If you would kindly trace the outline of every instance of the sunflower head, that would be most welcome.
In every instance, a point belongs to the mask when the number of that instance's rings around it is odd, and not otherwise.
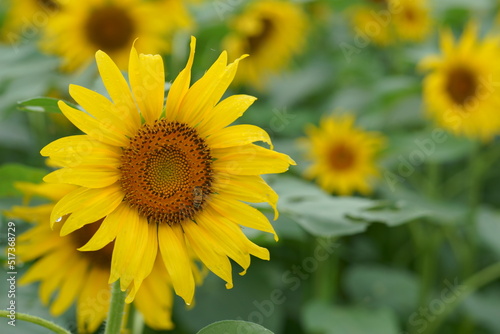
[[[478,39],[477,25],[471,23],[466,28],[461,38],[456,41],[451,31],[447,29],[441,33],[441,56],[429,56],[421,61],[420,67],[428,72],[424,80],[423,95],[428,114],[437,121],[439,125],[455,133],[486,140],[490,139],[500,131],[500,119],[497,115],[497,111],[500,106],[500,102],[496,95],[497,86],[495,82],[500,78],[500,67],[495,60],[500,53],[499,42],[498,38],[486,36],[482,41]]]
[[[138,45],[143,49],[153,52],[168,52],[170,47],[169,41],[174,31],[191,27],[191,21],[187,11],[180,0],[156,1],[126,0],[95,0],[86,2],[70,1],[59,11],[53,15],[49,21],[41,42],[42,47],[46,52],[63,56],[63,68],[70,70],[75,69],[90,62],[95,52],[101,50],[113,56],[121,68],[126,67],[130,47],[135,39],[138,39]]]
[[[307,157],[312,163],[305,173],[307,178],[315,178],[321,187],[329,192],[333,192],[343,195],[349,195],[356,191],[365,194],[371,192],[370,179],[378,175],[378,171],[375,165],[375,158],[383,146],[384,140],[380,134],[373,132],[366,132],[354,126],[354,117],[347,115],[337,117],[333,116],[322,118],[319,128],[311,125],[307,128],[308,137],[302,139],[309,152]]]
[[[86,134],[56,140],[42,149],[41,153],[63,167],[43,178],[47,182],[74,184],[77,188],[65,196],[55,205],[50,218],[52,224],[61,217],[67,217],[61,229],[61,235],[69,234],[91,223],[102,221],[94,235],[80,250],[95,251],[114,241],[111,265],[110,283],[120,279],[121,290],[129,289],[127,301],[131,302],[144,279],[149,276],[158,253],[172,281],[176,293],[191,304],[196,280],[191,258],[196,256],[212,271],[225,280],[228,288],[232,287],[231,258],[243,268],[243,274],[250,264],[250,255],[269,260],[269,253],[246,238],[240,226],[244,226],[275,234],[273,227],[262,213],[243,202],[267,202],[276,210],[277,195],[263,180],[260,174],[285,172],[294,161],[287,156],[253,143],[259,141],[272,145],[268,134],[260,128],[246,124],[229,126],[255,101],[254,97],[243,95],[231,96],[219,102],[235,75],[243,56],[228,65],[226,52],[222,53],[205,75],[191,86],[190,81],[196,41],[193,36],[188,63],[172,84],[164,105],[164,76],[163,61],[160,56],[139,54],[133,46],[130,54],[128,84],[110,57],[102,51],[96,53],[97,65],[111,100],[83,87],[70,85],[70,94],[87,112],[75,109],[60,101],[59,105],[64,115]]]
[[[70,216],[65,216],[50,227],[49,218],[56,202],[79,187],[62,184],[41,184],[19,183],[15,186],[24,193],[26,203],[34,196],[45,199],[47,203],[35,206],[15,206],[5,213],[10,217],[22,219],[33,224],[32,228],[19,236],[17,254],[23,262],[34,261],[20,280],[21,284],[40,282],[40,297],[43,304],[50,305],[50,311],[53,316],[57,316],[66,311],[75,302],[77,318],[78,333],[91,333],[96,331],[108,314],[110,292],[108,282],[114,246],[113,240],[99,250],[83,252],[76,250],[90,241],[101,227],[103,218],[87,225],[65,236],[59,236],[60,230]],[[171,316],[173,297],[170,279],[162,262],[158,258],[151,273],[144,282],[134,302],[136,307],[143,315],[147,326],[158,329],[169,329],[173,327]],[[198,284],[203,277],[193,262]]]
[[[0,40],[11,43],[19,41],[23,37],[22,34],[26,34],[24,38],[32,37],[31,35],[33,31],[37,31],[44,26],[39,24],[40,17],[45,18],[53,15],[61,9],[62,2],[58,0],[7,0],[8,11],[0,31]]]
[[[389,0],[389,8],[393,8],[393,23],[397,36],[402,40],[407,41],[418,42],[424,40],[432,31],[432,20],[430,13],[429,5],[427,0]]]
[[[262,87],[266,80],[265,75],[269,73],[275,73],[284,69],[288,64],[293,56],[301,51],[305,43],[307,21],[305,14],[299,6],[290,2],[273,0],[259,0],[248,4],[243,13],[234,19],[231,24],[231,31],[222,44],[228,51],[230,56],[235,57],[241,54],[245,53],[251,56],[242,66],[239,74],[236,79],[239,82],[248,83],[257,87]]]

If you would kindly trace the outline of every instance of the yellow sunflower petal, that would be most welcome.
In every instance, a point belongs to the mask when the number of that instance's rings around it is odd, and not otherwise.
[[[278,241],[278,237],[272,226],[268,220],[260,211],[241,202],[219,196],[213,195],[208,204],[221,215],[240,225],[267,232],[272,233],[276,241]]]
[[[129,70],[129,79],[135,99],[143,116],[148,123],[153,122],[159,118],[163,110],[164,94],[164,81],[165,83],[163,61],[160,55],[152,55],[138,54],[136,48],[132,47],[130,55]]]
[[[104,142],[104,143],[116,146],[125,146],[129,143],[127,137],[118,129],[116,125],[101,122],[82,111],[72,108],[62,101],[58,101],[58,105],[62,112],[74,125],[94,139]]]
[[[133,283],[135,287],[140,287],[143,281],[151,272],[156,259],[158,246],[157,224],[147,224],[148,231],[147,238],[146,242],[142,246],[144,247],[144,251],[142,257],[140,258],[140,262],[138,270],[135,274]],[[133,292],[132,289],[128,294],[126,298],[126,302],[130,303],[134,300],[136,288]]]
[[[121,154],[121,149],[98,141],[87,135],[76,135],[61,138],[54,141],[47,145],[40,151],[43,156],[48,156],[57,161],[59,165],[72,167],[83,163],[92,164],[93,161],[97,161],[93,154],[97,154],[102,161],[106,155],[110,159],[118,159]]]
[[[189,115],[189,120],[190,124],[198,124],[210,114],[212,113],[213,108],[220,100],[230,84],[233,80],[238,67],[239,61],[247,57],[247,55],[244,55],[230,64],[220,73],[209,73],[210,70],[198,81],[193,85],[186,95],[185,105],[183,101],[183,107],[186,106],[186,115]],[[221,56],[225,54],[224,51]]]
[[[57,170],[45,176],[43,180],[49,183],[66,183],[91,188],[103,188],[112,185],[120,179],[120,173],[118,169],[97,165],[99,166],[89,166],[67,167]]]
[[[187,221],[182,224],[183,229],[191,247],[204,264],[214,273],[221,278],[226,281],[226,288],[229,289],[233,287],[231,265],[226,255],[222,253],[217,244],[210,234],[200,227],[195,222]]]
[[[109,282],[110,284],[120,278],[120,286],[123,291],[127,289],[130,284],[136,277],[147,245],[149,228],[146,218],[138,214],[137,210],[131,209],[126,203],[119,206],[120,215],[127,224],[120,229],[116,237],[113,252],[111,266],[111,272]],[[149,262],[146,265],[150,271],[151,266]]]
[[[261,259],[265,260],[269,260],[270,256],[269,251],[265,248],[259,246],[250,241],[239,226],[234,222],[224,217],[223,217],[212,208],[208,207],[206,210],[206,215],[204,215],[205,219],[208,221],[212,228],[216,229],[224,233],[231,232],[231,239],[238,240],[238,243],[242,246],[245,251]],[[241,275],[246,272],[242,272]]]
[[[134,135],[138,124],[128,124],[127,119],[123,114],[119,114],[115,109],[115,105],[105,97],[96,92],[81,86],[70,84],[69,88],[69,92],[71,96],[84,110],[90,114],[102,124],[111,124],[115,126],[116,131],[129,137]]]
[[[227,196],[237,200],[255,203],[260,203],[264,202],[270,204],[274,211],[274,219],[276,220],[279,214],[277,208],[278,195],[262,178],[261,176],[253,175],[217,175],[214,187],[215,192],[223,196]]]
[[[126,224],[123,219],[123,215],[121,205],[119,207],[105,217],[99,228],[93,235],[91,239],[84,245],[77,250],[81,251],[95,251],[101,249],[114,240],[121,229]]]
[[[113,185],[108,187],[99,189],[94,189],[80,188],[73,191],[64,197],[55,205],[50,218],[52,228],[55,221],[69,213],[73,213],[66,221],[61,229],[61,235],[65,235],[72,232],[84,225],[97,221],[113,211],[120,203],[124,196],[119,185]]]
[[[115,105],[117,112],[122,115],[129,129],[129,131],[133,133],[140,125],[140,117],[128,85],[119,69],[107,54],[99,50],[97,51],[95,56],[99,72],[107,91]]]
[[[273,173],[281,173],[287,171],[290,165],[297,164],[287,155],[264,148],[256,145],[245,145],[236,147],[215,149],[212,150],[212,156],[217,159],[212,163],[215,170],[231,174],[248,175],[255,175]]]
[[[189,88],[190,83],[191,79],[191,71],[193,63],[195,51],[196,43],[196,38],[191,37],[190,49],[190,53],[188,61],[186,67],[182,70],[174,81],[169,91],[166,103],[166,116],[168,119],[175,120],[178,115],[180,106]]]
[[[271,149],[274,149],[270,138],[267,132],[258,126],[244,124],[242,125],[236,125],[222,129],[207,138],[206,141],[209,147],[214,148],[223,148],[244,145],[259,141],[269,144]]]
[[[110,291],[107,281],[108,271],[96,268],[92,268],[87,278],[86,284],[84,286],[78,299],[76,312],[78,332],[81,333],[92,333],[96,331],[101,323],[105,320],[109,309]]]
[[[72,269],[68,272],[68,276],[72,278],[64,280],[57,297],[55,301],[51,304],[50,311],[52,315],[57,316],[63,313],[67,309],[68,309],[75,300],[80,292],[83,285],[84,285],[86,277],[86,272],[88,269],[88,262],[79,260],[75,263]]]
[[[160,258],[155,264],[154,268],[149,276],[144,280],[134,301],[134,305],[144,317],[144,320],[147,325],[152,328],[158,330],[173,329],[173,324],[171,318],[173,303],[173,295],[171,287],[167,282],[169,282],[168,274]]]
[[[166,268],[171,278],[174,289],[177,295],[181,296],[188,305],[191,304],[194,294],[195,284],[191,267],[191,261],[186,246],[183,233],[180,226],[175,225],[171,226],[167,224],[158,224],[158,238],[159,248]]]
[[[53,252],[37,260],[22,277],[19,282],[22,285],[28,284],[44,278],[50,276],[54,275],[59,269],[64,272],[66,268],[59,268],[61,263],[66,263],[63,261],[67,261],[71,258],[72,254],[62,254],[57,252]],[[56,277],[53,278],[56,279]]]
[[[230,124],[243,115],[246,110],[254,103],[257,98],[249,95],[233,95],[218,103],[211,112],[210,115],[207,115],[206,119],[201,121],[200,128],[202,134],[207,135],[214,133],[218,130],[222,129]]]
[[[248,252],[246,249],[246,245],[241,237],[242,235],[237,232],[239,230],[235,224],[233,224],[236,230],[227,228],[227,226],[222,226],[219,221],[215,221],[207,214],[203,214],[198,217],[197,218],[196,222],[206,235],[211,235],[217,246],[222,250],[224,254],[228,256],[241,266],[243,269],[242,275],[245,273],[250,264],[250,257]]]
[[[43,278],[41,283],[39,292],[40,298],[43,304],[47,305],[54,291],[59,288],[66,277],[68,272],[71,268],[68,266],[63,268],[59,265],[57,270],[50,272],[48,266],[42,269],[48,275]],[[72,263],[71,261],[74,254],[70,254],[64,263]],[[60,265],[61,262],[53,262]]]
[[[213,107],[218,101],[217,94],[214,94],[216,87],[218,87],[226,71],[227,61],[227,53],[223,51],[219,57],[203,76],[189,89],[184,98],[181,105],[183,112],[178,114],[176,119],[181,122],[184,122],[192,124],[197,124],[195,119],[201,116],[202,111],[209,107]]]
[[[14,186],[24,194],[29,197],[36,195],[42,197],[53,200],[58,200],[70,191],[76,189],[76,187],[72,185],[68,185],[62,184],[54,188],[54,185],[43,183],[38,184],[34,184],[26,182],[15,182]]]

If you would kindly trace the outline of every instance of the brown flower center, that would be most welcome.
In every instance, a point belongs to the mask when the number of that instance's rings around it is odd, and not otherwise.
[[[273,32],[274,28],[274,24],[272,20],[268,18],[262,18],[260,22],[260,30],[256,34],[252,35],[247,38],[248,46],[247,53],[251,55],[259,52],[259,51],[265,44]]]
[[[451,98],[456,104],[460,105],[464,105],[469,99],[474,97],[476,93],[477,89],[477,81],[476,77],[469,69],[463,68],[456,68],[451,70],[448,74],[446,85],[446,90]]]
[[[129,13],[125,10],[118,7],[109,6],[96,9],[91,13],[86,23],[85,30],[88,40],[99,49],[105,52],[112,52],[130,46],[135,30],[135,24]]]
[[[412,22],[416,21],[417,16],[415,12],[412,8],[406,8],[403,13],[404,16],[407,21]]]
[[[91,263],[104,268],[109,268],[111,264],[112,253],[114,246],[114,240],[100,250],[94,251],[90,251],[80,252],[80,254],[88,258]],[[76,248],[81,247],[87,243],[100,227],[102,222],[104,218],[93,223],[85,225],[79,229],[68,235],[73,239]]]
[[[356,156],[352,149],[343,143],[339,143],[331,148],[330,152],[328,157],[330,165],[334,170],[342,171],[350,169],[354,164],[356,160]]]
[[[151,222],[173,224],[189,219],[193,219],[194,215],[202,209],[207,197],[211,193],[212,173],[212,160],[209,149],[203,139],[199,137],[196,130],[183,123],[171,122],[163,119],[157,121],[153,124],[144,124],[130,141],[129,146],[123,150],[121,169],[122,176],[120,182],[125,195],[124,199],[130,206],[135,208]]]
[[[39,6],[50,11],[54,11],[59,9],[60,7],[59,3],[57,1],[51,0],[36,0]]]

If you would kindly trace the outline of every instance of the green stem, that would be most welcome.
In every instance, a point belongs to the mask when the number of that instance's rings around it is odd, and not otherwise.
[[[118,279],[112,286],[110,306],[104,334],[119,334],[122,326],[124,311],[126,292],[121,291],[120,287],[120,283]]]
[[[15,316],[17,320],[21,320],[29,322],[46,328],[57,334],[71,334],[71,332],[50,321],[36,316],[30,315],[23,313],[15,312]],[[4,310],[0,310],[0,317],[8,318],[11,312]]]
[[[451,312],[455,310],[457,306],[471,294],[487,284],[495,281],[500,279],[500,262],[499,262],[485,268],[468,279],[464,282],[463,287],[464,287],[456,297],[456,300],[450,301],[446,308],[442,313],[438,314],[436,319],[432,322],[429,325],[424,333],[429,334],[436,332],[439,327]]]
[[[325,259],[318,259],[318,268],[314,274],[313,287],[314,298],[317,300],[321,300],[326,302],[331,303],[335,297],[336,289],[338,285],[338,280],[337,269],[339,264],[337,254],[331,254]],[[320,247],[319,241],[321,240],[324,242],[334,242],[329,240],[326,238],[317,238],[315,244],[316,247]]]

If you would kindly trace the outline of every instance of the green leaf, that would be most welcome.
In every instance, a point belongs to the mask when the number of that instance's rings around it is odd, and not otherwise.
[[[45,97],[38,97],[18,102],[18,109],[25,111],[34,112],[43,112],[58,113],[62,113],[57,104],[60,99]],[[63,102],[76,109],[79,109],[76,105],[66,101]]]
[[[355,303],[360,302],[365,302],[368,306],[379,307],[386,307],[397,311],[401,316],[406,317],[418,307],[418,301],[419,283],[415,275],[409,272],[378,265],[358,265],[349,267],[345,275],[343,284],[347,293]]]
[[[477,220],[478,232],[479,236],[491,250],[493,250],[500,257],[500,243],[498,237],[500,234],[500,211],[495,210],[488,208],[481,208],[478,215]]]
[[[0,197],[5,197],[16,196],[21,194],[14,186],[14,182],[24,181],[25,182],[32,182],[37,183],[42,182],[42,178],[47,174],[47,171],[43,169],[31,167],[15,163],[10,164],[5,164],[0,167]]]
[[[381,203],[369,199],[353,197],[334,197],[324,192],[316,186],[306,181],[291,177],[286,176],[271,179],[270,183],[280,196],[278,207],[280,213],[287,216],[313,235],[327,237],[336,237],[360,233],[366,230],[368,223],[354,220],[348,217],[355,217],[365,210],[377,206]]]
[[[464,303],[464,307],[468,315],[485,327],[490,329],[491,333],[500,333],[500,318],[498,315],[498,311],[500,308],[500,289],[491,288],[486,291],[481,293],[477,292],[467,298]]]
[[[315,301],[307,305],[303,314],[303,321],[306,332],[310,333],[339,334],[364,334],[368,333],[373,334],[395,334],[399,333],[396,317],[392,311],[388,309],[374,309],[360,306],[352,307],[331,306],[322,302]]]
[[[197,334],[241,334],[245,333],[252,334],[272,334],[271,331],[257,324],[249,322],[232,320],[225,320],[227,321],[222,321],[211,324],[200,330]]]
[[[387,207],[375,209],[370,209],[363,211],[357,212],[352,218],[360,219],[367,222],[372,223],[382,223],[387,225],[390,227],[398,226],[428,216],[432,213],[430,211],[422,208],[411,207],[406,203],[402,203],[396,207]]]

